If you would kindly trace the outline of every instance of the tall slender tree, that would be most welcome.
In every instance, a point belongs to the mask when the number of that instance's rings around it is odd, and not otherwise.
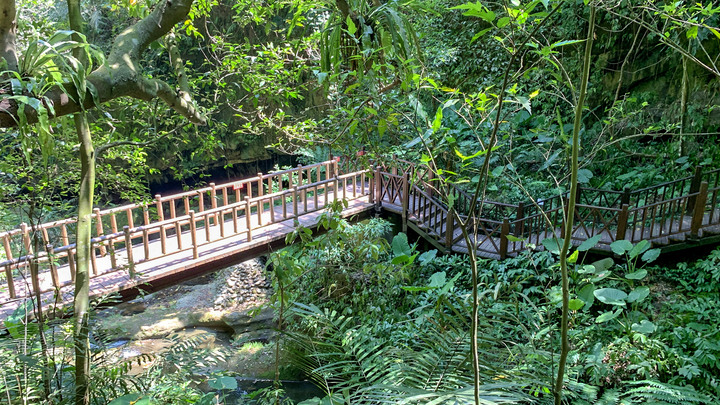
[[[149,45],[170,32],[177,23],[185,20],[191,8],[192,0],[161,0],[148,16],[121,32],[115,40],[106,62],[94,69],[83,46],[72,47],[76,71],[72,79],[68,78],[40,93],[33,93],[23,86],[0,85],[0,128],[34,124],[49,127],[49,118],[72,114],[80,147],[81,177],[78,205],[78,217],[76,242],[77,256],[76,281],[74,299],[75,321],[74,335],[75,353],[75,404],[89,404],[90,398],[89,312],[89,273],[92,251],[91,237],[92,227],[92,212],[95,183],[95,153],[86,110],[113,99],[125,96],[143,100],[161,99],[180,114],[196,124],[205,124],[205,118],[198,112],[190,96],[183,66],[173,42],[169,47],[172,64],[180,78],[177,90],[162,80],[145,78],[140,69],[140,56]],[[16,41],[17,8],[14,0],[0,0],[0,64],[8,77],[21,78],[28,73],[20,70]],[[68,0],[69,27],[74,31],[73,40],[79,44],[83,42],[80,0]],[[50,128],[41,128],[41,132],[48,133]]]

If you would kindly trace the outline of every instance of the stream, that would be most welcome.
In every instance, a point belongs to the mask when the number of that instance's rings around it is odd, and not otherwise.
[[[272,386],[275,369],[275,335],[272,308],[264,308],[253,317],[249,312],[265,303],[270,292],[263,261],[255,259],[165,289],[101,311],[97,314],[96,327],[103,335],[105,353],[111,361],[133,361],[128,375],[139,375],[150,367],[178,342],[192,342],[192,350],[208,352],[223,351],[227,356],[226,361],[194,371],[199,381],[208,380],[202,376],[215,372],[236,378],[238,388],[227,395],[224,404],[249,403],[242,399],[246,394]],[[281,381],[288,397],[297,403],[315,397],[324,397],[324,393],[308,381],[303,381],[299,371],[287,366],[292,362],[284,356],[281,349]],[[197,386],[204,392],[214,391],[205,382]]]

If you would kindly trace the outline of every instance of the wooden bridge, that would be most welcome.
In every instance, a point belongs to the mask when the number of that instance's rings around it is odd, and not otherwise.
[[[401,168],[378,167],[341,173],[336,159],[320,163],[256,176],[251,178],[168,196],[156,195],[153,200],[104,210],[95,209],[90,293],[95,297],[106,293],[130,291],[144,284],[170,284],[268,252],[284,245],[285,236],[294,231],[297,223],[314,228],[328,203],[346,199],[345,217],[382,210],[400,214],[404,226],[414,230],[444,252],[466,253],[473,247],[480,257],[502,259],[540,245],[543,240],[554,235],[561,237],[567,194],[526,203],[512,204],[489,201],[475,201],[461,189],[450,185],[441,197],[437,179],[426,169],[404,162]],[[614,240],[627,239],[634,243],[644,239],[666,249],[686,248],[688,243],[714,243],[720,241],[720,169],[707,171],[697,170],[694,176],[638,190],[613,191],[582,188],[578,191],[572,240],[575,246],[594,236],[601,237],[596,249],[607,250]],[[75,217],[30,227],[26,224],[0,234],[5,256],[0,277],[0,320],[4,318],[29,297],[39,292],[45,305],[68,303],[72,301],[75,272]],[[457,217],[469,224],[473,237],[470,248],[461,233]],[[478,214],[467,221],[473,205]]]

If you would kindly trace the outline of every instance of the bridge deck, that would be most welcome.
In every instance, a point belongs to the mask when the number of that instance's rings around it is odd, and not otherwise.
[[[132,257],[137,258],[134,267],[137,276],[131,279],[128,269],[128,255],[125,249],[116,251],[116,269],[112,268],[109,255],[96,258],[96,267],[107,270],[90,279],[91,297],[97,297],[116,292],[122,292],[133,289],[144,284],[166,284],[181,281],[190,277],[202,268],[219,268],[264,254],[283,246],[286,236],[295,230],[295,219],[291,218],[280,222],[271,223],[269,209],[262,213],[267,225],[253,231],[251,242],[244,233],[239,233],[222,239],[219,223],[212,224],[208,230],[210,238],[208,243],[201,243],[198,247],[198,257],[194,259],[192,250],[186,249],[178,250],[177,235],[167,236],[166,245],[169,250],[163,256],[160,237],[150,240],[148,244],[150,253],[149,259],[144,259],[145,247],[142,243],[133,245]],[[46,305],[56,302],[61,307],[72,303],[74,290],[70,268],[67,264],[56,268],[61,284],[60,295],[56,298],[51,272],[44,272],[39,275],[40,288],[44,291],[42,298]],[[4,319],[17,308],[32,290],[30,279],[16,284],[16,292],[19,298],[11,299],[7,290],[0,292],[0,302],[4,303],[0,308],[0,319]],[[348,200],[348,206],[342,213],[342,217],[351,217],[374,209],[374,204],[367,203],[367,198]],[[311,200],[308,212],[301,213],[297,220],[300,225],[310,228],[316,227],[323,212],[315,209]],[[183,246],[192,246],[190,230],[180,233]],[[232,229],[233,220],[226,220],[224,224],[226,229]],[[205,228],[196,228],[199,235],[207,236]],[[275,214],[280,217],[282,208],[275,205]],[[254,223],[258,223],[257,212],[250,216]],[[289,208],[288,217],[294,213]],[[246,221],[242,215],[240,222]]]
[[[524,204],[513,204],[489,201],[473,201],[471,196],[451,185],[446,190],[447,196],[437,196],[437,179],[426,169],[407,164],[399,174],[396,167],[339,174],[337,161],[331,160],[233,182],[164,197],[157,195],[154,201],[103,210],[96,209],[93,215],[94,229],[90,295],[98,296],[113,292],[128,292],[143,284],[165,285],[271,251],[284,245],[284,237],[295,230],[294,220],[307,227],[315,227],[323,211],[332,201],[347,200],[348,205],[341,215],[347,217],[377,208],[400,214],[405,227],[412,228],[441,251],[463,253],[474,248],[479,257],[499,259],[515,256],[531,248],[542,248],[542,241],[548,237],[561,236],[568,194]],[[655,247],[674,249],[690,246],[685,240],[710,243],[720,241],[720,168],[703,173],[699,168],[693,176],[639,190],[623,192],[582,188],[578,192],[571,240],[575,247],[592,237],[600,237],[594,249],[607,252],[611,243],[619,239],[637,242],[648,239]],[[0,233],[6,259],[0,263],[0,317],[5,317],[37,290],[41,292],[43,304],[48,306],[54,302],[62,306],[72,302],[76,253],[72,230],[78,220],[71,218],[39,225],[32,229],[24,224],[11,231]],[[456,218],[467,221],[470,212],[478,218],[468,224],[475,245],[468,248]],[[46,245],[45,252],[33,253],[32,237]],[[33,262],[39,268],[39,275],[30,276]]]

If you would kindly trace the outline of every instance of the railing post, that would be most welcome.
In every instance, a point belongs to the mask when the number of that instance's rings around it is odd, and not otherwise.
[[[691,223],[690,239],[699,239],[699,231],[702,226],[702,222],[704,217],[705,211],[705,206],[707,201],[708,187],[708,182],[701,182],[699,189],[699,193],[695,199]]]
[[[216,184],[214,183],[210,183],[209,185],[211,188],[211,208],[213,209],[217,208],[217,197]],[[215,223],[215,225],[217,225],[219,220],[218,218],[218,214],[217,213],[213,216]]]
[[[407,232],[407,227],[409,204],[409,176],[407,171],[403,174],[402,209],[402,226],[403,232]]]
[[[375,175],[371,175],[370,177],[369,175],[368,194],[368,201],[371,205],[375,203],[375,187],[376,177]],[[364,185],[364,181],[362,185],[364,192],[365,183]]]
[[[434,183],[435,173],[433,170],[429,169],[428,176],[428,178],[426,182],[427,184],[425,191],[430,198],[432,199],[434,196],[434,191],[435,185]]]
[[[334,176],[333,187],[333,201],[336,202],[337,202],[338,198],[338,191],[339,183],[338,178],[336,172]]]
[[[190,222],[190,227],[191,241],[193,253],[193,259],[198,259],[199,255],[198,252],[198,248],[196,230],[195,214],[194,210],[189,210]],[[206,226],[207,228],[207,223]]]
[[[693,177],[691,181],[689,193],[691,194],[698,193],[700,189],[702,181],[702,166],[697,166],[694,173]],[[697,196],[691,196],[688,198],[687,213],[688,215],[692,215],[694,213],[694,209],[696,205]]]
[[[629,205],[630,203],[630,198],[631,192],[630,188],[626,186],[625,188],[624,186],[623,192],[621,196],[620,201],[621,206],[624,205]]]
[[[514,230],[515,236],[523,238],[524,230],[525,215],[524,212],[524,202],[519,202],[516,213]]]
[[[257,174],[258,180],[257,179],[258,192],[258,196],[263,196],[264,194],[264,187],[263,176],[262,172],[260,172]]]
[[[11,299],[13,299],[17,298],[12,269],[10,264],[6,264],[8,265],[5,265],[5,272],[8,285],[8,292]]]
[[[161,197],[160,193],[155,195],[155,196],[158,219],[160,222],[164,221],[164,214],[162,206]],[[166,247],[166,231],[164,225],[160,227],[161,245],[161,250],[163,254],[167,254]]]
[[[247,235],[247,241],[250,242],[252,241],[252,232],[251,234],[252,226],[251,215],[250,198],[249,196],[245,196],[245,215],[246,219]]]
[[[503,220],[501,227],[500,244],[500,249],[499,254],[502,261],[507,257],[508,250],[508,246],[509,242],[507,236],[510,231],[510,226],[509,221],[506,216]]]
[[[52,244],[46,244],[46,250],[48,257],[48,261],[50,269],[52,282],[55,288],[58,289],[60,288],[60,284],[57,269],[54,258],[55,254],[54,252],[54,248]]]
[[[26,251],[26,256],[33,254],[33,252],[29,236],[28,225],[24,222],[20,224],[21,234],[22,232],[23,245]]]
[[[293,213],[295,218],[299,218],[299,214],[298,187],[299,186],[295,185],[292,190],[293,208]]]
[[[454,237],[454,209],[450,208],[447,214],[446,223],[445,246],[448,251],[452,248],[453,241]],[[468,246],[468,250],[472,247]]]
[[[76,275],[75,261],[73,255],[72,249],[68,248],[67,254],[68,260],[68,264],[71,276],[71,281],[75,283],[75,273]],[[64,246],[70,246],[66,225],[62,223],[61,230],[61,239]]]
[[[618,220],[617,229],[615,237],[615,240],[622,240],[626,239],[626,234],[629,216],[629,206],[626,202],[622,206],[621,212],[618,215]]]
[[[127,256],[129,273],[130,278],[133,279],[135,278],[135,265],[133,255],[133,249],[130,231],[130,226],[124,226],[123,229],[125,237],[126,252]]]
[[[376,180],[375,181],[375,197],[374,199],[376,207],[376,211],[380,211],[382,204],[382,186],[381,167],[376,165],[375,176]]]
[[[97,236],[99,237],[103,235],[104,233],[102,219],[99,208],[94,208],[93,211],[95,218]],[[99,246],[100,254],[101,256],[105,256],[107,252],[104,244],[100,242]]]

